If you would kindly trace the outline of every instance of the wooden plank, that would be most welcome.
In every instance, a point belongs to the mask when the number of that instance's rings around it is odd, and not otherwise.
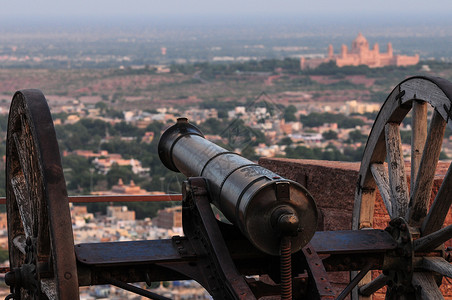
[[[390,191],[392,202],[393,217],[404,217],[408,208],[409,198],[404,159],[403,160],[402,146],[399,128],[399,124],[395,123],[387,123],[385,127],[385,136],[387,153],[388,167]]]
[[[390,217],[392,219],[394,218],[394,214],[390,195],[390,189],[389,185],[388,174],[384,164],[380,163],[374,163],[372,164],[371,165],[371,171],[374,178],[387,210]]]
[[[355,204],[354,208],[352,229],[355,230],[366,228],[373,228],[373,221],[375,201],[376,189],[372,190],[365,190],[357,191],[355,195]]]
[[[423,252],[427,252],[432,251],[442,244],[444,243],[451,238],[452,238],[452,225],[450,225],[430,234],[422,237],[416,240],[415,240],[413,244],[415,251]]]
[[[409,215],[408,219],[410,225],[420,227],[427,213],[436,168],[439,158],[446,125],[446,122],[435,109],[431,122],[420,165],[413,192],[410,200]]]
[[[452,265],[442,257],[424,257],[422,263],[422,267],[426,270],[435,272],[447,277],[452,278]]]
[[[414,187],[417,174],[422,156],[426,138],[427,136],[427,103],[419,101],[413,101],[412,116],[412,126],[411,149],[411,187]]]
[[[444,299],[444,298],[435,281],[432,274],[428,273],[420,272],[415,272],[413,275],[412,283],[414,287],[418,294],[416,299],[429,300],[436,299],[434,300]]]
[[[442,182],[438,192],[425,220],[424,221],[421,228],[421,235],[424,236],[432,233],[440,229],[443,225],[446,217],[448,213],[449,209],[452,204],[452,164],[448,170]]]

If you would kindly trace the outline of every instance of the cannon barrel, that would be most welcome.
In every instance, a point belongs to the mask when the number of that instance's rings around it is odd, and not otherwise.
[[[169,169],[183,174],[188,177],[203,177],[207,181],[211,201],[224,215],[231,223],[235,224],[248,239],[260,250],[271,255],[280,255],[281,236],[290,236],[292,253],[299,250],[310,241],[315,232],[317,225],[317,210],[316,205],[312,197],[304,187],[293,181],[283,178],[277,174],[233,152],[227,150],[205,139],[200,130],[188,122],[186,118],[179,118],[176,124],[166,130],[159,141],[158,150],[161,161]]]

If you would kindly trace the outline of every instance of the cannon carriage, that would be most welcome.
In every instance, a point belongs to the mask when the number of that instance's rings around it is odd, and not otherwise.
[[[200,130],[182,118],[162,135],[159,146],[159,154],[164,165],[187,176],[182,189],[183,222],[184,236],[175,236],[171,239],[74,245],[68,201],[78,201],[67,196],[60,155],[50,112],[43,94],[37,90],[22,90],[14,95],[8,120],[6,176],[10,270],[4,277],[12,292],[6,299],[78,299],[80,286],[111,284],[152,299],[168,299],[147,290],[139,288],[131,283],[193,279],[197,281],[216,299],[327,299],[369,299],[373,293],[386,285],[386,299],[439,299],[443,297],[438,286],[443,276],[452,277],[452,270],[444,244],[452,237],[452,226],[443,227],[452,199],[452,173],[448,171],[432,204],[430,198],[436,168],[445,131],[452,113],[452,84],[440,78],[412,77],[398,84],[385,101],[369,136],[357,180],[352,231],[316,231],[318,214],[314,199],[304,187],[206,140]],[[411,181],[408,185],[399,127],[409,112],[411,121]],[[350,282],[344,290],[336,294],[328,280],[328,272],[350,271]],[[377,194],[381,195],[388,215],[385,229],[374,229],[373,218]],[[216,207],[229,222],[217,220],[211,206]],[[378,277],[371,279],[370,270],[382,270]],[[122,196],[120,201],[135,201],[134,196]],[[111,201],[106,196],[95,201]]]

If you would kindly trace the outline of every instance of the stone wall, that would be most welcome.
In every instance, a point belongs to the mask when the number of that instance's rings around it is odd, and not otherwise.
[[[352,225],[352,217],[354,198],[360,164],[359,162],[355,163],[329,161],[307,160],[272,158],[263,158],[259,160],[259,164],[273,171],[286,178],[298,182],[307,188],[317,203],[320,217],[317,230],[350,230]],[[387,226],[388,218],[383,202],[379,194],[377,194],[374,221],[374,227],[383,229]],[[345,287],[349,279],[348,273],[344,272],[329,273],[331,283],[339,291]],[[448,163],[440,162],[438,166],[432,193],[432,200],[436,194],[449,165]],[[445,278],[441,287],[447,299],[452,299],[452,286]],[[452,224],[452,215],[450,211],[446,220],[446,225]],[[408,175],[410,172],[410,165],[406,164],[406,171]],[[449,240],[446,246],[452,246]],[[384,299],[384,296],[382,296],[375,299]],[[410,179],[410,175],[407,179],[409,185]]]

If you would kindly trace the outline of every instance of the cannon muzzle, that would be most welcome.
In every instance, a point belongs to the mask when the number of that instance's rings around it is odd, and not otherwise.
[[[186,118],[179,118],[176,124],[166,130],[161,137],[158,148],[160,159],[166,167],[176,172],[180,172],[188,177],[204,177],[208,183],[209,192],[211,201],[224,215],[230,222],[237,226],[246,237],[260,250],[271,255],[279,255],[281,236],[290,236],[292,253],[299,250],[310,241],[316,230],[318,217],[315,201],[305,188],[296,182],[283,178],[277,174],[233,152],[227,150],[205,139],[200,130],[188,122]]]

